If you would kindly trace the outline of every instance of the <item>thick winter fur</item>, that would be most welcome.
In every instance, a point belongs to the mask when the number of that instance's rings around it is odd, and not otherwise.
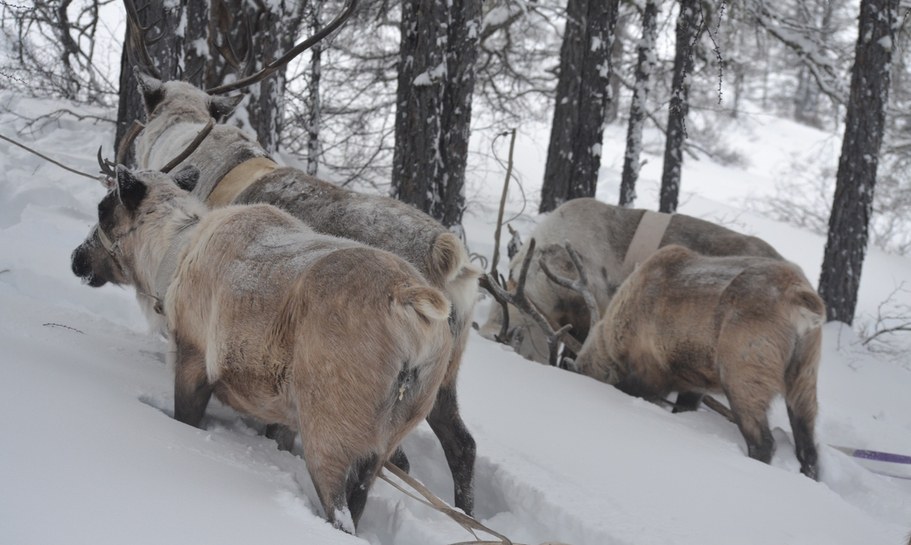
[[[749,456],[768,463],[775,447],[766,416],[771,399],[780,392],[785,397],[802,473],[817,478],[817,452],[813,438],[817,411],[816,382],[820,356],[821,326],[825,320],[824,304],[798,267],[785,261],[758,257],[706,257],[674,244],[658,251],[627,278],[606,309],[605,315],[588,337],[576,361],[577,371],[614,385],[628,394],[652,399],[665,397],[670,391],[721,391],[726,395],[748,447]]]
[[[362,512],[370,484],[406,433],[430,412],[448,365],[453,340],[448,323],[450,305],[444,294],[432,286],[409,264],[394,254],[347,240],[315,233],[299,220],[270,205],[229,206],[209,213],[199,201],[174,185],[167,176],[150,170],[136,174],[120,169],[117,192],[111,192],[100,209],[100,224],[118,245],[123,268],[137,289],[152,291],[168,250],[177,246],[180,255],[169,274],[163,304],[175,360],[175,419],[197,426],[211,394],[243,413],[301,431],[304,457],[328,520],[351,533]],[[130,198],[142,186],[142,198]]]
[[[536,255],[530,264],[526,286],[526,295],[554,326],[573,324],[572,334],[582,342],[587,337],[590,320],[588,310],[578,293],[556,285],[544,275],[539,264],[544,259],[554,272],[574,279],[578,275],[563,246],[568,241],[580,253],[592,292],[602,313],[625,277],[622,265],[644,210],[616,207],[587,197],[568,201],[543,218],[530,236],[536,240]],[[709,256],[750,255],[781,259],[780,255],[769,245],[758,238],[741,234],[718,225],[681,214],[674,214],[659,245],[678,244]],[[543,363],[548,361],[548,346],[543,332],[527,317],[510,306],[509,311],[509,338],[516,351],[525,357]],[[481,329],[481,334],[492,339],[500,330],[503,319],[500,305],[492,305],[488,319]],[[510,278],[516,280],[527,251],[527,245],[523,245],[510,262]]]
[[[451,327],[455,339],[448,369],[437,403],[427,420],[440,440],[454,478],[456,506],[470,513],[473,506],[472,487],[476,445],[459,414],[456,393],[456,378],[467,340],[469,327],[477,294],[477,281],[480,271],[470,263],[464,247],[457,237],[427,215],[408,205],[387,197],[361,194],[335,186],[292,168],[281,168],[261,178],[235,199],[234,204],[270,203],[303,220],[317,232],[351,239],[392,252],[412,264],[431,284],[444,292],[452,304]],[[187,83],[174,81],[165,83],[143,76],[141,85],[148,112],[147,127],[136,140],[137,158],[142,168],[159,169],[188,145],[210,117],[221,118],[237,104],[229,98],[213,97]],[[266,152],[246,133],[233,126],[217,125],[199,147],[180,166],[192,165],[199,169],[201,177],[191,192],[203,201],[223,177],[237,165],[251,158],[266,156]],[[109,256],[97,245],[84,249],[82,259],[90,261],[99,279],[111,266]]]

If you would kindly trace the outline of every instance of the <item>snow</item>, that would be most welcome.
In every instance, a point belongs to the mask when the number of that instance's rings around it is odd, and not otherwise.
[[[108,286],[96,290],[82,285],[70,271],[69,255],[91,229],[104,188],[3,144],[0,160],[0,410],[0,544],[290,543],[428,545],[470,540],[471,536],[449,519],[377,480],[355,537],[333,529],[324,519],[298,445],[293,453],[280,452],[258,424],[214,402],[201,430],[172,420],[172,373],[165,363],[166,342],[150,332],[131,291]],[[883,476],[832,446],[911,454],[908,366],[867,352],[847,326],[828,324],[819,378],[821,483],[800,476],[783,403],[776,402],[769,414],[778,448],[770,467],[747,458],[740,432],[721,417],[708,411],[676,415],[588,378],[529,362],[472,332],[459,379],[461,413],[477,442],[476,516],[483,523],[523,544],[557,541],[573,545],[648,544],[901,544],[911,530],[911,481]],[[815,279],[822,261],[823,237],[745,211],[745,203],[769,194],[796,154],[826,162],[827,135],[778,120],[753,121],[725,132],[728,143],[751,160],[735,168],[685,158],[680,211],[762,236]],[[18,137],[77,168],[93,173],[96,147],[109,149],[113,126],[62,118]],[[481,162],[471,169],[465,227],[472,251],[492,256],[491,235],[504,172]],[[871,248],[864,269],[858,311],[868,314],[902,282],[911,280],[911,260]],[[452,483],[442,450],[424,423],[404,441],[414,475],[444,500],[452,500]],[[530,128],[517,139],[516,166],[531,202],[512,224],[525,234],[530,232],[548,132]],[[616,202],[626,126],[607,126],[598,197]],[[656,135],[645,132],[639,206],[654,207],[661,164]],[[52,111],[62,104],[1,94],[0,102],[29,117]],[[12,136],[24,125],[17,115],[2,113],[0,132]],[[511,189],[505,217],[521,213],[519,191]],[[482,299],[475,318],[482,322],[490,302]]]

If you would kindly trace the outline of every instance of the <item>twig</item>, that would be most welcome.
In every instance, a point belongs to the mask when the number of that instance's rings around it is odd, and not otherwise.
[[[499,257],[500,246],[500,242],[505,204],[508,192],[509,184],[512,174],[514,163],[514,150],[516,135],[516,128],[510,130],[510,141],[506,175],[499,205],[496,227],[494,237],[495,240],[493,256],[491,262],[491,274],[496,274]]]
[[[67,329],[81,334],[85,334],[84,332],[78,329],[65,325],[57,323],[44,323],[43,326],[50,327],[57,327]]]

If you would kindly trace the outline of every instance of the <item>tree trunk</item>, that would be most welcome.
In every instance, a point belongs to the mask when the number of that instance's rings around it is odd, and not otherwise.
[[[677,18],[674,68],[667,126],[667,132],[659,204],[659,211],[671,214],[677,210],[681,180],[683,156],[683,148],[686,137],[686,119],[688,112],[688,95],[691,74],[694,66],[693,53],[702,31],[699,0],[680,0],[680,11]]]
[[[320,90],[322,51],[320,44],[316,44],[311,50],[310,75],[307,85],[307,173],[313,176],[318,174],[319,165],[320,143],[321,109]],[[311,34],[316,32],[320,28],[321,2],[314,2],[310,9],[309,25]]]
[[[480,0],[406,0],[402,6],[401,36],[392,181],[392,195],[428,213],[448,227],[460,225],[464,206],[464,181],[471,112],[471,98],[474,86],[480,24]]]
[[[573,198],[594,196],[600,167],[602,138],[607,106],[610,100],[611,49],[617,17],[619,0],[568,0],[566,22],[560,56],[560,65],[552,125],[539,210],[542,214],[554,209],[564,202]]]
[[[879,153],[883,135],[890,83],[890,67],[900,0],[861,0],[859,27],[843,143],[836,178],[836,186],[818,292],[826,303],[828,320],[853,323],[858,291],[868,238],[868,225],[871,216]]]
[[[125,32],[124,47],[121,56],[121,67],[119,83],[119,99],[115,138],[115,150],[119,148],[120,143],[134,120],[145,121],[144,108],[134,71],[134,67],[130,62],[127,52],[127,45],[133,35],[128,25]],[[165,32],[159,40],[154,43],[147,43],[146,47],[156,68],[165,79],[173,79],[177,72],[180,54],[178,50],[178,36],[173,32]],[[184,9],[179,6],[175,9],[165,9],[163,2],[149,2],[147,6],[138,10],[139,23],[144,26],[154,25],[158,28],[172,29],[176,28]],[[123,161],[126,165],[135,166],[135,159],[132,147],[127,152]],[[157,36],[156,31],[152,30],[149,35]]]
[[[253,48],[252,61],[254,65],[250,72],[258,70],[292,48],[302,21],[302,6],[307,3],[287,2],[274,2],[250,3],[243,0],[233,0],[235,13],[244,13],[253,24]],[[281,69],[268,78],[249,87],[249,98],[241,104],[241,108],[245,109],[250,127],[256,134],[259,144],[269,152],[277,151],[282,128],[283,101],[286,78],[286,69]],[[231,31],[233,39],[239,42],[243,36],[244,30],[242,20],[238,16],[234,21]]]
[[[647,0],[642,17],[642,36],[638,45],[638,55],[635,75],[636,80],[630,107],[629,121],[620,190],[620,206],[629,207],[633,205],[636,197],[635,187],[640,171],[640,158],[642,146],[642,134],[647,112],[646,104],[650,85],[650,78],[656,64],[655,47],[657,32],[657,23],[659,8],[656,0]]]

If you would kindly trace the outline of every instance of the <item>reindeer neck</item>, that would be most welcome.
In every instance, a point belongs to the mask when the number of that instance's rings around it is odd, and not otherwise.
[[[192,118],[186,118],[182,119],[175,116],[162,116],[152,120],[142,132],[138,138],[136,147],[137,159],[141,168],[152,169],[160,169],[183,151],[205,125],[206,121],[197,121]]]
[[[142,249],[143,257],[142,262],[137,264],[137,291],[150,300],[156,313],[163,314],[163,305],[165,296],[178,268],[182,251],[189,242],[199,223],[200,216],[181,210],[174,210],[171,214],[176,216],[165,222],[158,233],[148,233],[148,241]]]

